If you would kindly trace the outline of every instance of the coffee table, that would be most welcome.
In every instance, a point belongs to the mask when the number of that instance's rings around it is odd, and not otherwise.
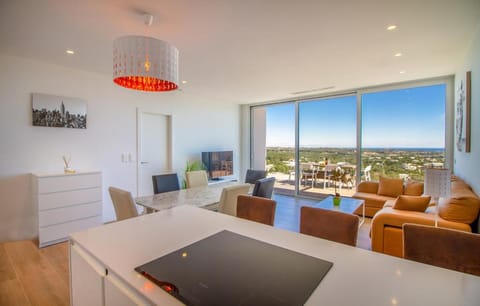
[[[359,223],[359,228],[365,221],[365,209],[364,200],[346,197],[341,197],[340,205],[333,205],[333,196],[330,196],[312,206],[330,210],[334,210],[353,214],[358,207],[362,206],[362,216]]]

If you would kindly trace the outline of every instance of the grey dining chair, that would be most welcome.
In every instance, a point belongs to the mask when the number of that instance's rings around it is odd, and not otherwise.
[[[260,170],[248,169],[246,173],[245,182],[245,183],[254,184],[257,180],[265,178],[267,174],[267,171],[263,170]]]
[[[154,194],[162,193],[172,191],[178,190],[180,189],[178,177],[177,173],[170,173],[168,174],[164,174],[156,175],[152,176]]]
[[[252,194],[252,196],[254,196],[266,198],[271,198],[272,196],[273,191],[275,182],[275,178],[273,177],[266,177],[268,178],[261,179],[256,181]]]

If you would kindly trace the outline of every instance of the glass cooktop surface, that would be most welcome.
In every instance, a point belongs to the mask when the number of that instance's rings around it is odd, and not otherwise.
[[[333,263],[289,250],[224,230],[220,232],[135,268],[135,270],[187,305],[250,305],[303,305],[332,266]]]

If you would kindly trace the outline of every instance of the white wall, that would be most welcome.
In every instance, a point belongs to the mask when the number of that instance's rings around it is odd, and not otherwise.
[[[266,130],[267,132],[266,123],[266,107],[255,107],[252,112],[252,130],[256,132],[252,136],[252,158],[251,156],[252,164],[252,168],[255,169],[266,170]]]
[[[459,152],[455,147],[454,158],[454,173],[468,182],[472,186],[476,193],[480,195],[480,24],[478,25],[476,33],[465,58],[463,64],[459,67],[455,76],[455,89],[459,88],[461,78],[465,79],[466,71],[471,71],[471,153]],[[458,95],[455,91],[455,104],[458,100]]]
[[[71,154],[71,167],[77,169],[98,169],[103,171],[104,222],[114,219],[114,212],[107,190],[107,186],[115,186],[129,190],[136,195],[136,163],[121,163],[121,152],[136,152],[136,109],[139,108],[172,115],[173,122],[173,169],[182,174],[187,159],[200,159],[202,151],[221,149],[235,150],[235,173],[240,174],[240,106],[224,101],[214,101],[179,91],[171,93],[149,93],[130,90],[115,85],[108,76],[67,68],[28,59],[0,55],[0,158],[0,241],[27,239],[37,236],[37,211],[33,206],[29,172],[63,172],[62,155]],[[59,128],[33,127],[31,123],[31,93],[41,93],[80,98],[88,102],[87,130]]]

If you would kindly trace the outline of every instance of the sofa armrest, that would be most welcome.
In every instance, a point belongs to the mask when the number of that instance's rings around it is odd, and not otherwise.
[[[413,211],[397,210],[387,206],[376,213],[372,220],[371,231],[372,250],[383,253],[384,247],[384,238],[383,236],[385,227],[389,226],[401,229],[404,223],[410,223],[434,226],[435,220],[435,214]],[[463,231],[471,232],[471,227],[467,224],[448,221],[438,217],[438,226]]]
[[[379,184],[378,182],[368,181],[364,181],[357,185],[357,191],[360,192],[370,193],[377,194]]]

